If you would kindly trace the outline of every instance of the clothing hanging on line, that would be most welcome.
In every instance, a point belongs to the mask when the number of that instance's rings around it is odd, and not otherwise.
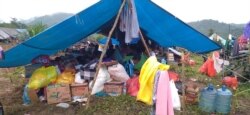
[[[137,15],[136,9],[135,5],[134,0],[128,0],[128,1],[124,8],[123,9],[123,10],[120,17],[120,27],[119,25],[120,31],[125,32],[125,43],[130,43],[132,40],[132,38],[138,38],[139,36],[139,25]]]

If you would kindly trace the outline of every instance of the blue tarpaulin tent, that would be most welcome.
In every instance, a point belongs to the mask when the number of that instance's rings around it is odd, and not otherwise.
[[[67,19],[56,25],[51,27],[37,35],[5,52],[5,59],[0,61],[0,67],[13,67],[25,65],[30,63],[32,59],[40,55],[51,55],[56,53],[59,51],[64,49],[81,40],[94,33],[102,30],[108,24],[114,24],[111,22],[117,14],[123,0],[100,0],[99,2]],[[161,46],[166,47],[177,46],[182,47],[192,52],[197,53],[204,53],[220,49],[220,46],[219,46],[211,40],[202,34],[198,32],[180,20],[168,12],[158,6],[149,0],[135,0],[138,18],[140,27],[144,35],[148,38],[156,42]]]

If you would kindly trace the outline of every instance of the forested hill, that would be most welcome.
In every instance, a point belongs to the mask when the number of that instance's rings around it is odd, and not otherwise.
[[[229,33],[230,33],[234,36],[237,37],[241,35],[244,27],[244,24],[229,24],[221,22],[220,22],[213,20],[201,20],[203,21],[198,21],[187,23],[191,26],[200,32],[207,36],[208,36],[212,33],[214,32],[218,34],[219,35],[224,38],[228,38]]]

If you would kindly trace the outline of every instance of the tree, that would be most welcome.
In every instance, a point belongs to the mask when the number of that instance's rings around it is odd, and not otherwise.
[[[47,25],[46,25],[41,22],[39,23],[37,23],[33,25],[30,25],[28,28],[29,36],[32,37],[38,34],[43,31],[47,28]]]
[[[23,29],[27,28],[27,25],[17,20],[19,19],[15,18],[11,18],[11,19],[10,23],[7,23],[0,21],[0,27],[12,28],[16,28]]]
[[[211,36],[214,32],[214,30],[210,28],[208,31],[208,36]]]

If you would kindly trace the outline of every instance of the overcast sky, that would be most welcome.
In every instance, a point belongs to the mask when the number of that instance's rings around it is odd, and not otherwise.
[[[204,19],[212,19],[217,20],[221,22],[232,23],[247,23],[250,19],[250,0],[152,0],[157,4],[165,9],[177,17],[185,22],[197,21]],[[37,16],[41,16],[51,14],[58,12],[75,13],[79,12],[82,10],[99,1],[100,0],[0,0],[0,21],[5,21],[5,22],[9,21],[13,17],[20,19],[28,19]]]

